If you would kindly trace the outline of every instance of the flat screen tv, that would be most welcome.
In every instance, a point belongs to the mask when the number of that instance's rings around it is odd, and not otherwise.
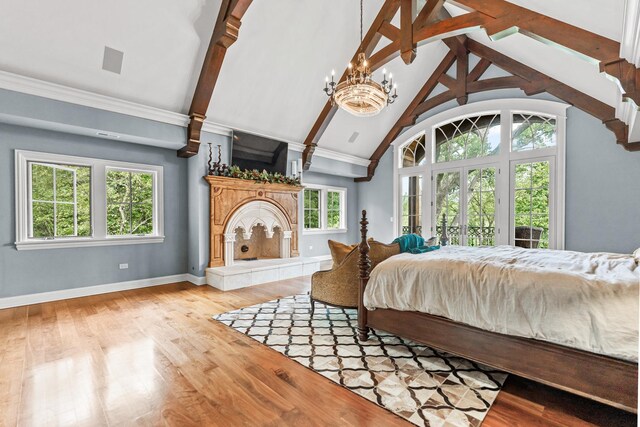
[[[234,131],[232,141],[232,164],[241,168],[251,170],[256,169],[260,171],[265,170],[273,173],[278,172],[286,176],[288,143],[283,142],[247,133]]]

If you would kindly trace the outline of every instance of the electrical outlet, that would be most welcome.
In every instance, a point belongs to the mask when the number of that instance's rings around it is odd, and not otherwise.
[[[128,269],[128,263],[121,263],[123,264],[119,264],[119,269]]]
[[[394,221],[394,217],[390,217],[390,222],[393,222]]]

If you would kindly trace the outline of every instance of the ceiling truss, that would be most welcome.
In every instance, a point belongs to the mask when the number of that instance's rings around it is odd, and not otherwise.
[[[443,7],[444,0],[428,0],[413,22],[407,17],[414,15],[407,0],[386,0],[358,50],[363,50],[369,55],[382,36],[390,40],[389,44],[370,58],[373,71],[400,55],[407,64],[412,62],[416,53],[415,46],[438,40],[444,41],[451,51],[436,70],[437,73],[448,61],[459,62],[456,79],[449,77],[445,71],[440,74],[441,82],[450,90],[427,100],[435,85],[429,90],[430,78],[371,157],[367,177],[358,178],[357,182],[370,180],[381,157],[391,141],[406,127],[405,123],[414,122],[417,117],[435,106],[456,98],[461,105],[467,102],[469,94],[503,88],[520,88],[528,95],[545,91],[601,119],[606,126],[615,133],[617,142],[629,150],[639,150],[640,144],[628,144],[628,126],[615,117],[615,109],[550,77],[476,42],[467,39],[464,34],[483,29],[493,41],[518,32],[555,47],[559,47],[599,65],[601,71],[618,80],[624,92],[624,97],[640,106],[640,69],[619,56],[620,46],[618,42],[516,5],[504,0],[450,0],[451,3],[466,9],[469,13],[455,17],[450,17]],[[307,171],[318,142],[338,109],[328,101],[304,141],[303,166]],[[511,77],[494,79],[488,82],[478,80],[492,63],[512,73]],[[468,56],[469,50],[483,59],[473,70],[468,71]],[[390,23],[399,8],[401,12],[401,29]],[[346,71],[340,81],[346,77]]]
[[[419,117],[434,108],[448,102],[455,101],[461,105],[465,104],[471,94],[501,89],[519,89],[530,95],[546,92],[579,109],[601,120],[615,135],[617,142],[630,151],[640,150],[640,144],[627,142],[628,129],[626,124],[615,117],[615,109],[604,103],[486,46],[468,38],[465,43],[465,52],[463,56],[451,50],[447,54],[371,156],[366,177],[356,178],[356,182],[370,181],[380,160],[391,144],[405,129],[414,125]],[[492,64],[511,74],[509,76],[480,79]],[[469,71],[469,52],[480,58],[479,62]],[[439,83],[444,85],[447,90],[431,97],[430,96]],[[456,62],[456,78],[452,77],[447,73]]]

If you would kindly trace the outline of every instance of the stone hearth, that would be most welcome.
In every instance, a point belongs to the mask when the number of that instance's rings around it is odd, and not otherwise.
[[[267,259],[251,261],[246,261],[238,260],[232,267],[224,267],[210,268],[206,269],[206,273],[207,283],[211,286],[224,291],[232,290],[260,284],[297,277],[310,275],[322,269],[330,269],[332,262],[330,257],[298,257],[294,258]]]

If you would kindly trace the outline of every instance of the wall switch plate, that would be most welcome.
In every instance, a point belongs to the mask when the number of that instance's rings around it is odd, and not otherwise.
[[[312,250],[313,248],[314,247],[310,245],[309,248],[309,250]]]
[[[128,269],[128,263],[121,263],[123,264],[119,264],[119,269]]]
[[[393,222],[394,220],[394,218],[392,217],[390,217],[390,222]]]

